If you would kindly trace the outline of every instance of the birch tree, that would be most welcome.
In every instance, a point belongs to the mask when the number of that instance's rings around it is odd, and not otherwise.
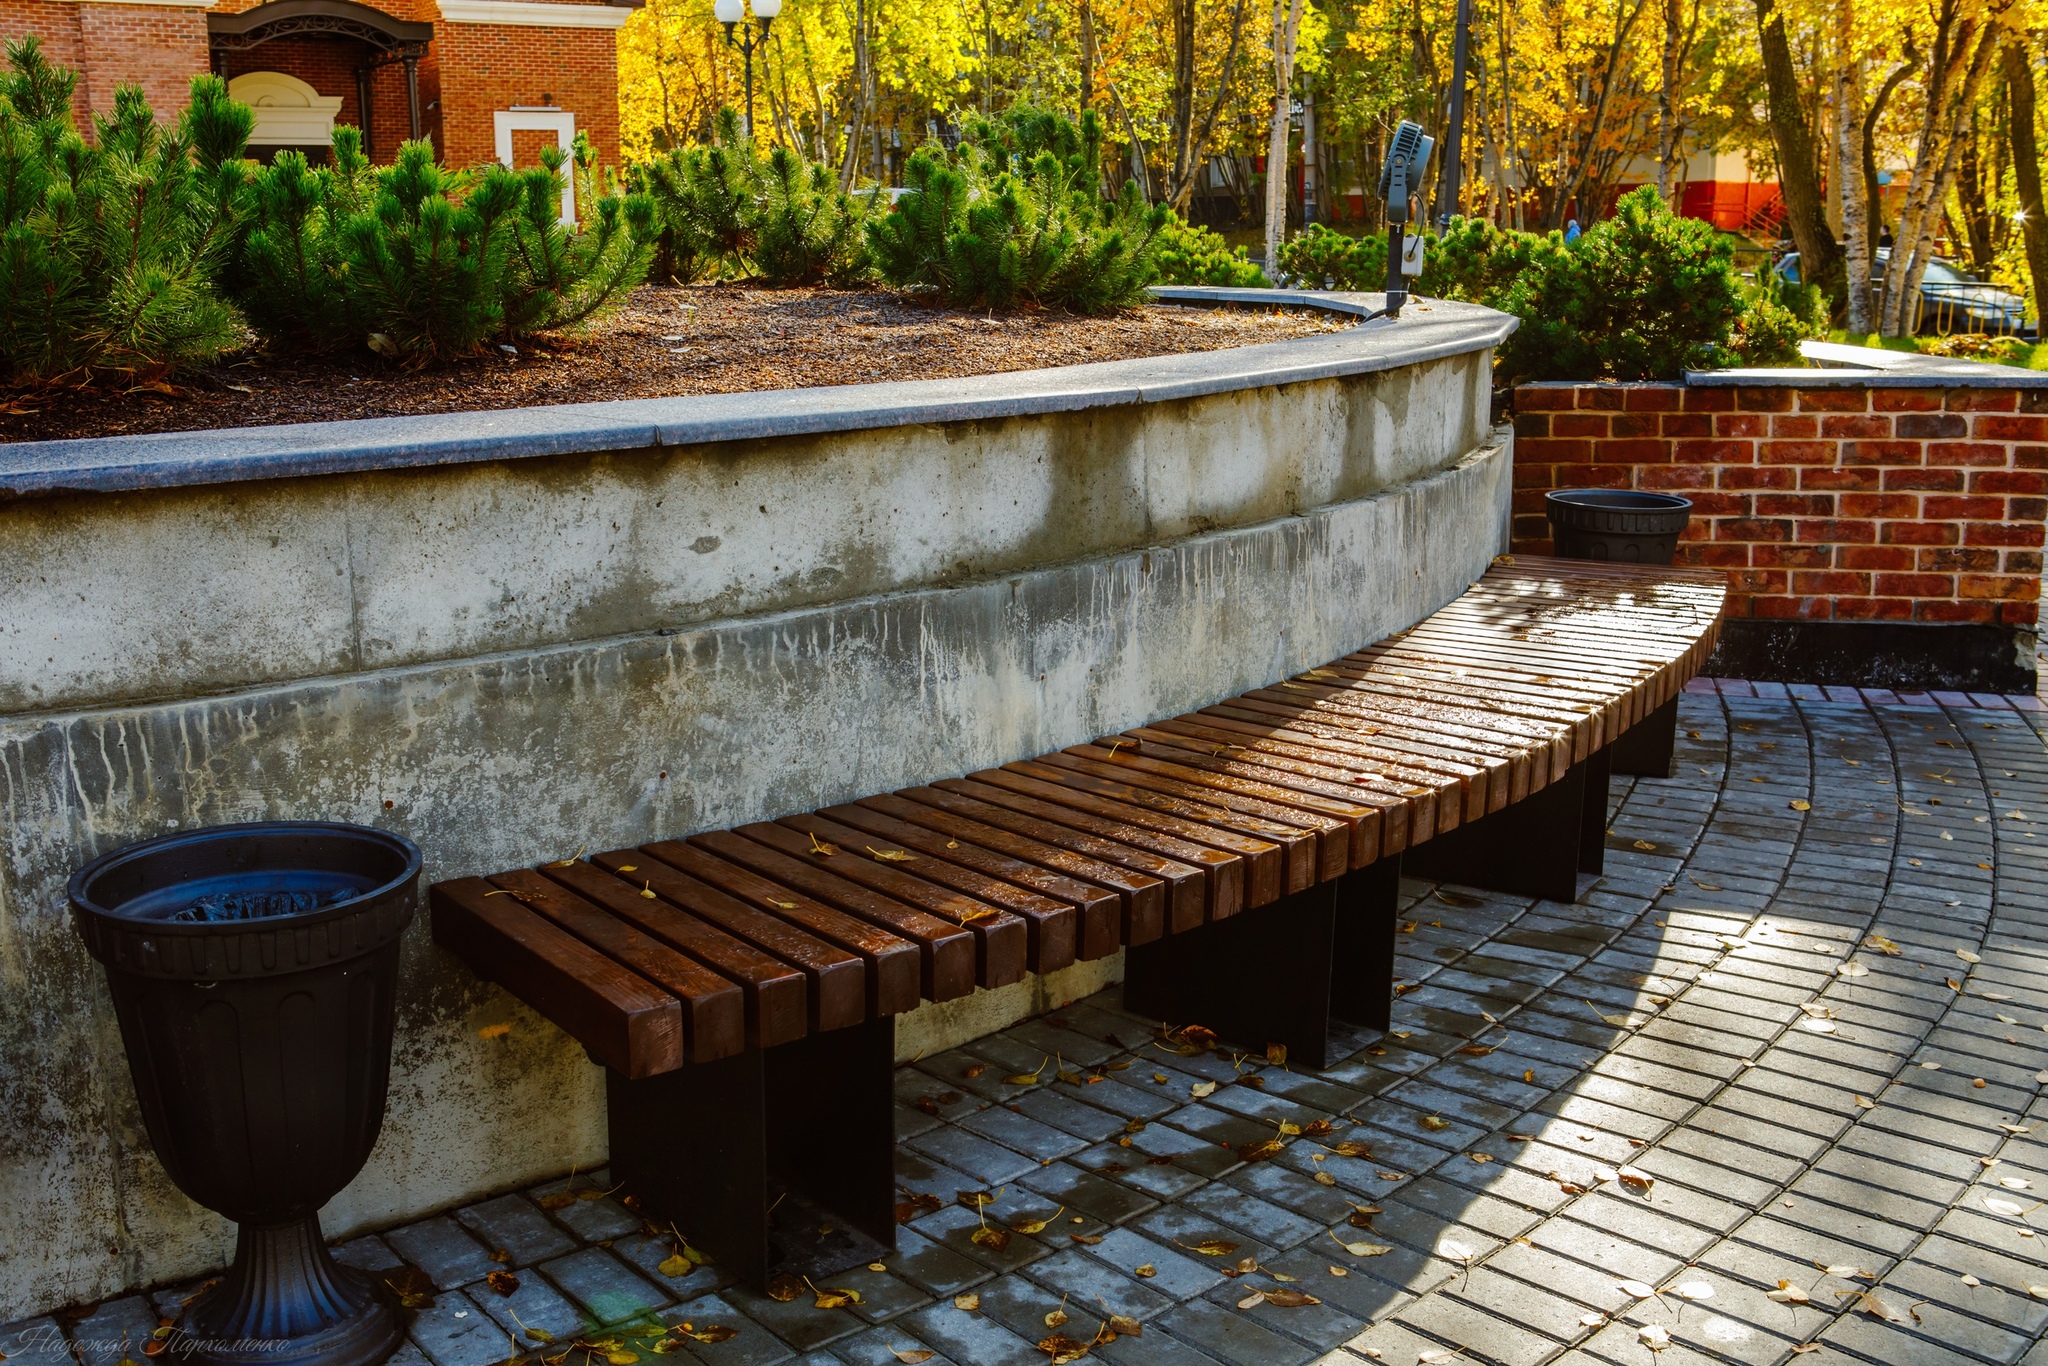
[[[1296,45],[1299,34],[1303,0],[1275,0],[1273,14],[1273,65],[1275,86],[1269,132],[1265,195],[1265,261],[1276,263],[1279,244],[1285,231],[1288,184],[1288,160],[1292,84]]]

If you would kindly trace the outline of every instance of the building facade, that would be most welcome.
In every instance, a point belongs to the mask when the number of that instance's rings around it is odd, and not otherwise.
[[[372,160],[387,163],[410,136],[430,138],[446,163],[458,167],[496,160],[532,165],[541,145],[586,133],[605,162],[618,160],[618,120],[615,33],[637,4],[604,0],[0,0],[0,41],[35,34],[52,60],[79,72],[76,111],[82,125],[112,109],[115,89],[125,84],[142,86],[160,117],[174,117],[186,104],[192,76],[211,70],[258,113],[252,155],[294,145],[321,156],[335,123],[363,128]]]

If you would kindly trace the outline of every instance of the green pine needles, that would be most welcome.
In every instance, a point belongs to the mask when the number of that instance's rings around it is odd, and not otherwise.
[[[335,130],[331,165],[316,168],[294,149],[262,168],[242,157],[255,120],[214,75],[193,80],[190,105],[173,130],[158,123],[139,88],[120,88],[110,114],[96,117],[91,143],[78,135],[71,115],[76,76],[50,64],[33,38],[10,45],[0,88],[0,384],[16,388],[110,380],[153,384],[249,343],[251,331],[278,350],[328,352],[364,347],[414,363],[471,354],[487,343],[585,328],[643,279],[656,237],[655,205],[598,174],[587,140],[527,171],[450,172],[426,142],[405,143],[392,167],[370,168],[356,129]],[[580,224],[560,218],[564,183],[570,173],[578,178]]]
[[[111,114],[96,118],[92,145],[79,136],[70,117],[75,75],[49,65],[33,37],[7,46],[8,75],[0,79],[0,383],[25,387],[108,378],[157,383],[180,368],[209,361],[242,341],[240,320],[214,287],[213,274],[230,244],[247,170],[238,156],[254,120],[248,109],[230,100],[220,79],[207,75],[193,81],[191,105],[175,130],[158,125],[140,89],[122,87]]]
[[[1055,114],[1019,108],[996,120],[972,119],[953,153],[926,148],[912,155],[904,173],[908,189],[889,214],[866,230],[882,278],[898,286],[927,288],[952,305],[1005,309],[1028,303],[1096,314],[1136,304],[1158,276],[1157,248],[1171,211],[1146,206],[1134,182],[1108,197],[1099,188],[1101,128],[1092,110],[1077,125]]]
[[[573,154],[548,148],[539,166],[520,171],[494,165],[478,173],[453,172],[439,164],[430,142],[406,142],[391,167],[368,169],[357,130],[341,127],[334,133],[332,167],[310,168],[302,155],[287,151],[254,176],[237,296],[254,324],[276,345],[315,353],[366,346],[411,364],[468,355],[494,339],[510,342],[586,326],[616,304],[643,278],[655,243],[654,206],[645,195],[622,195],[612,183],[600,190],[591,149],[581,138]],[[582,192],[575,201],[590,218],[582,229],[561,219],[562,196],[572,158]]]
[[[675,149],[643,168],[647,186],[658,205],[664,227],[665,262],[672,277],[683,282],[718,276],[756,278],[776,287],[854,283],[870,273],[865,232],[877,195],[842,193],[833,172],[779,145],[760,158],[744,133],[738,113],[728,105],[717,113],[712,144]]]

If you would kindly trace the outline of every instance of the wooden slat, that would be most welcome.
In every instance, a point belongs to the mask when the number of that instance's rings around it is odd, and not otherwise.
[[[895,794],[900,798],[1067,850],[1093,860],[1159,879],[1168,889],[1162,932],[1175,933],[1204,923],[1219,906],[1224,914],[1234,913],[1243,906],[1242,863],[1236,857],[1206,850],[1198,861],[1184,862],[1126,843],[1100,838],[1063,824],[982,800],[976,793],[951,790],[950,785],[909,788]]]
[[[748,1002],[748,1045],[763,1050],[809,1033],[809,992],[800,972],[659,899],[648,900],[638,889],[583,861],[547,867],[547,880],[534,872],[503,874],[491,880],[501,886],[516,882],[525,891],[536,891],[551,881],[561,884],[552,896],[528,898],[528,904],[580,937],[635,934],[688,958],[737,984]],[[563,915],[563,906],[576,913],[573,922]],[[641,963],[630,963],[635,971],[648,973]],[[609,944],[599,944],[608,952],[619,952]]]
[[[1099,842],[1107,848],[1121,847],[1171,860],[1201,871],[1203,888],[1202,917],[1206,920],[1236,913],[1249,903],[1251,892],[1245,859],[1240,855],[1140,827],[1098,817],[1062,803],[1049,802],[970,779],[944,779],[931,787],[957,799],[973,801],[1016,822],[1031,821]],[[992,823],[998,816],[986,816]]]
[[[891,865],[912,877],[963,894],[980,903],[1001,908],[1019,917],[1029,933],[1028,970],[1042,974],[1069,966],[1076,960],[1079,915],[1075,904],[1025,888],[929,853],[920,841],[906,844],[865,828],[850,827],[820,814],[784,817],[778,823],[846,849],[858,850],[877,856],[898,856]]]
[[[1713,651],[1725,586],[1718,572],[1502,557],[1459,598],[1409,629],[1262,689],[1057,752],[851,804],[498,878],[533,904],[487,899],[475,878],[434,887],[435,935],[632,1075],[875,1016],[1058,968],[1206,923],[1329,879],[1529,797],[1674,697]]]
[[[808,835],[772,821],[738,826],[735,833],[802,862],[817,859],[817,866],[839,878],[966,929],[973,936],[976,954],[976,984],[989,990],[1023,980],[1028,954],[1028,929],[1019,917],[936,883],[928,882],[871,855],[871,841],[849,848]],[[827,847],[840,852],[822,857],[816,852]]]
[[[913,1010],[919,1001],[922,955],[919,946],[911,941],[681,841],[657,841],[641,848],[643,853],[752,908],[791,923],[825,941],[859,956],[867,967],[867,1014],[874,1018]]]
[[[622,902],[617,913],[660,935],[671,920],[667,908],[677,907],[763,955],[769,962],[789,965],[806,979],[810,1031],[819,1032],[857,1025],[867,1019],[867,967],[861,957],[803,931],[787,921],[751,907],[637,849],[627,848],[592,855],[591,864],[623,880],[628,887],[655,892],[657,901],[636,894]],[[671,940],[687,952],[688,942]]]
[[[1155,747],[1141,744],[1117,748],[1113,737],[1099,744],[1070,746],[1061,754],[1099,765],[1112,772],[1131,773],[1130,781],[1151,785],[1184,784],[1190,793],[1211,792],[1214,800],[1235,806],[1261,802],[1276,816],[1290,809],[1333,819],[1345,827],[1349,837],[1348,866],[1364,866],[1379,857],[1379,808],[1363,804],[1354,786],[1323,781],[1235,759],[1179,748],[1158,759],[1147,752]],[[1434,803],[1409,803],[1411,833],[1416,829],[1424,810],[1433,811]],[[1433,795],[1426,789],[1417,789],[1416,796]]]
[[[922,996],[935,1002],[968,995],[975,987],[977,948],[974,936],[965,929],[827,871],[820,860],[792,857],[728,830],[693,835],[687,842],[787,887],[887,930],[919,946]]]
[[[744,1047],[743,1005],[738,987],[731,987],[723,1003],[705,1002],[693,1020],[696,1038],[689,1040],[678,1000],[506,896],[491,897],[494,888],[481,878],[462,878],[435,884],[429,891],[434,942],[462,958],[476,974],[505,988],[575,1038],[607,1066],[636,1079],[676,1069],[688,1056],[701,1061],[737,1053]]]
[[[1232,821],[1232,813],[1222,808],[1182,802],[1125,785],[1066,781],[1071,775],[1040,760],[970,773],[970,780],[1052,803],[1117,825],[1148,830],[1237,855],[1246,860],[1248,905],[1263,905],[1314,880],[1317,843],[1315,830],[1272,822]]]
[[[824,808],[819,817],[875,836],[1031,895],[1073,908],[1075,920],[1074,953],[1079,961],[1090,961],[1115,953],[1121,942],[1122,903],[1117,893],[960,838],[943,834],[856,804]],[[1013,903],[1010,909],[1026,913]]]
[[[948,839],[973,844],[1106,891],[1119,898],[1119,938],[1123,944],[1148,944],[1166,932],[1170,884],[1158,877],[1103,861],[898,796],[887,794],[861,800],[860,808],[929,830]],[[849,824],[862,824],[847,816]]]

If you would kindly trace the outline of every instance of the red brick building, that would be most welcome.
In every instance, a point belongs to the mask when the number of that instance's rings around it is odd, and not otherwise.
[[[81,123],[112,108],[115,88],[126,83],[143,86],[159,116],[173,116],[185,105],[191,77],[211,69],[228,79],[234,93],[257,109],[256,155],[284,146],[323,149],[336,122],[364,128],[373,160],[387,162],[407,137],[429,137],[449,165],[464,166],[495,159],[531,164],[541,143],[587,133],[604,161],[619,156],[615,32],[639,0],[0,0],[0,41],[36,34],[52,60],[80,72],[78,112]]]

